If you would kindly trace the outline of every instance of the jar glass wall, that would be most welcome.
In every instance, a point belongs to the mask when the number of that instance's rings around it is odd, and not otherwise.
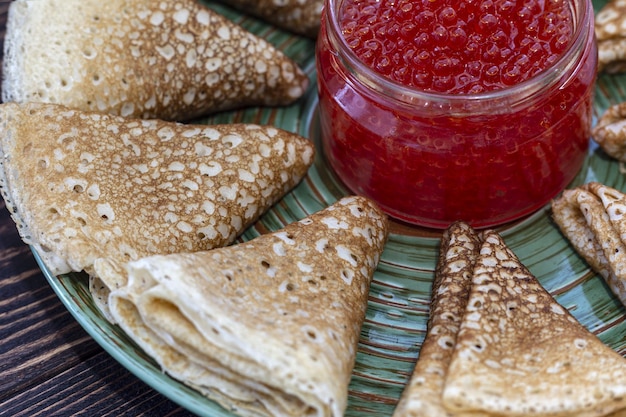
[[[332,169],[350,190],[374,200],[389,214],[397,219],[425,227],[444,228],[456,220],[464,220],[479,228],[499,225],[525,216],[541,208],[568,185],[582,167],[588,148],[592,118],[592,104],[597,62],[592,6],[588,0],[570,0],[574,24],[574,36],[565,52],[551,67],[522,83],[490,92],[460,95],[432,93],[404,86],[379,75],[358,59],[342,37],[338,14],[342,0],[327,0],[317,47],[317,63],[320,119],[323,151]]]

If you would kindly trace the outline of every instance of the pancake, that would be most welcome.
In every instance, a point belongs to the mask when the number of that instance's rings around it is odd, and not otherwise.
[[[469,298],[447,374],[443,397],[444,406],[453,411],[478,411],[490,415],[515,416],[577,416],[581,417],[602,416],[624,409],[626,405],[626,359],[604,344],[584,327],[546,291],[528,269],[524,266],[495,231],[486,231],[483,235],[483,244],[475,266]]]
[[[102,280],[109,290],[125,284],[124,263],[149,255],[212,249],[229,244],[265,211],[281,198],[303,178],[313,161],[314,149],[311,142],[295,134],[272,127],[247,124],[219,125],[186,125],[156,120],[134,120],[117,116],[71,110],[60,105],[31,103],[22,105],[10,103],[0,105],[0,186],[2,195],[24,241],[35,248],[52,274],[57,275],[81,270]],[[106,287],[97,300],[105,301]]]
[[[592,130],[592,137],[607,155],[621,162],[626,162],[626,102],[622,102],[611,106],[603,113]],[[626,39],[624,39],[625,49],[625,61],[626,59]]]
[[[387,218],[373,203],[362,197],[346,197],[325,209],[272,233],[265,234],[247,242],[201,252],[151,256],[127,264],[128,284],[110,293],[110,306],[115,319],[131,338],[159,363],[165,372],[194,388],[240,416],[342,416],[347,404],[348,387],[355,358],[360,331],[365,315],[370,284],[387,237]]]
[[[552,202],[552,210],[554,221],[579,255],[585,260],[593,270],[602,276],[615,295],[620,299],[622,303],[626,305],[626,195],[618,190],[596,182],[591,182],[570,190],[565,190],[561,196]]]
[[[221,0],[223,3],[260,18],[274,25],[295,33],[313,38],[317,37],[320,28],[321,20],[321,13],[324,2],[323,0]]]
[[[618,73],[626,71],[626,18],[623,16],[626,11],[626,1],[622,0],[611,0],[606,3],[597,13],[595,17],[595,33],[598,46],[598,70],[608,73]]]
[[[62,104],[79,110],[105,112],[132,118],[171,120],[175,121],[190,120],[209,113],[251,106],[273,106],[289,104],[303,95],[309,83],[308,78],[296,63],[271,44],[249,32],[195,0],[162,1],[146,0],[42,0],[38,1],[16,0],[10,5],[5,40],[2,98],[4,102],[42,102]]]
[[[456,343],[456,337],[465,311],[471,284],[474,266],[481,244],[478,234],[466,223],[456,222],[445,230],[442,239],[432,292],[430,315],[425,339],[421,346],[420,353],[411,377],[394,412],[392,417],[448,417],[473,416],[473,414],[451,412],[442,404],[442,395],[449,363]]]

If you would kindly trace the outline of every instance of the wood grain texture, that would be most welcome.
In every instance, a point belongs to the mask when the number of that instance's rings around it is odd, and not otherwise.
[[[193,415],[152,389],[125,369],[98,345],[78,324],[53,292],[39,268],[29,247],[22,242],[6,207],[0,198],[0,416],[20,417],[47,416],[165,416],[185,417]],[[9,2],[0,0],[0,46],[4,36]]]
[[[67,416],[74,415],[107,416],[186,416],[192,415],[152,389],[121,366],[95,343],[78,324],[58,299],[39,270],[28,246],[22,243],[5,206],[0,204],[0,416]]]

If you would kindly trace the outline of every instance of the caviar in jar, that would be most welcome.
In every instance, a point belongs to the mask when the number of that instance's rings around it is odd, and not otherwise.
[[[588,0],[551,0],[456,2],[449,0],[327,0],[317,47],[317,65],[322,146],[330,167],[351,191],[372,198],[392,217],[426,227],[444,228],[456,220],[464,220],[476,227],[490,227],[523,217],[544,206],[570,183],[582,166],[588,148],[597,57],[593,31],[593,10]]]

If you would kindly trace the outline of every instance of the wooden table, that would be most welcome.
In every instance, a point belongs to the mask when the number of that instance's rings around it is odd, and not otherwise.
[[[86,415],[84,416],[191,416],[191,414],[154,390],[126,370],[107,353],[81,328],[54,293],[39,268],[29,247],[22,242],[6,207],[0,198],[0,416],[15,417]],[[6,22],[8,2],[0,0],[0,41],[4,36]]]
[[[81,328],[54,293],[39,268],[29,247],[22,243],[3,201],[0,205],[0,416],[18,417],[83,415],[88,416],[189,416],[193,415],[158,393],[126,370],[106,352]]]

